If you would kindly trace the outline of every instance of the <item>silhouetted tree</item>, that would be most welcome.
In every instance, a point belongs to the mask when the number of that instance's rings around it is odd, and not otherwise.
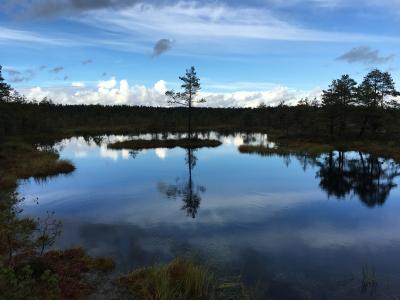
[[[165,95],[169,97],[168,103],[173,104],[177,104],[188,108],[188,125],[189,139],[191,136],[192,126],[191,121],[192,123],[192,108],[195,103],[204,103],[206,100],[202,98],[200,99],[196,99],[197,94],[201,88],[200,84],[200,80],[197,76],[194,65],[190,69],[186,70],[185,76],[178,77],[183,83],[181,86],[184,92],[176,92],[173,90],[167,91]]]
[[[328,89],[323,91],[322,100],[322,105],[324,109],[326,117],[327,117],[328,121],[328,128],[330,136],[332,139],[334,136],[335,130],[338,114],[337,116],[336,110],[337,104],[336,97],[332,90]]]
[[[14,265],[14,259],[16,255],[19,255],[33,251],[35,247],[35,242],[32,236],[36,228],[35,221],[31,218],[18,218],[22,212],[22,210],[19,205],[24,199],[19,197],[16,193],[12,193],[0,192],[0,266],[3,262],[7,265]]]
[[[46,105],[51,106],[49,105],[54,105],[54,103],[50,98],[46,97],[44,97],[39,103],[39,105]]]
[[[264,102],[260,102],[258,106],[257,105],[257,109],[266,109],[267,107],[267,106]]]
[[[326,111],[328,116],[329,122],[329,129],[331,137],[335,136],[334,135],[334,129],[336,125],[336,119],[339,118],[339,135],[346,134],[348,107],[356,102],[357,88],[357,82],[348,75],[344,75],[339,79],[333,80],[331,84],[328,89],[323,91],[322,100],[322,104]]]
[[[8,84],[4,82],[4,78],[2,76],[2,67],[0,64],[0,102],[3,101],[8,101],[11,94],[12,89],[9,84]]]
[[[283,128],[285,130],[286,134],[287,137],[289,133],[289,129],[288,110],[288,106],[286,105],[284,100],[281,100],[277,106],[278,117],[279,121],[279,127]]]
[[[381,123],[382,117],[382,110],[389,107],[393,106],[395,102],[393,100],[390,96],[394,97],[399,95],[399,93],[395,88],[394,80],[389,72],[382,72],[378,69],[374,69],[364,77],[364,80],[358,88],[358,104],[364,108],[364,114],[360,130],[360,136],[364,135],[365,131],[368,125],[375,133],[382,125]]]
[[[315,125],[319,118],[318,116],[319,114],[318,109],[319,111],[320,104],[316,97],[312,100],[307,97],[300,99],[294,109],[292,107],[288,107],[288,111],[287,115],[289,120],[286,122],[290,125],[286,127],[292,127],[291,130],[292,134],[299,136],[299,135],[303,135],[313,129],[313,132],[316,133],[317,129]],[[293,128],[294,123],[297,125]]]
[[[398,96],[399,92],[395,88],[395,84],[393,79],[390,73],[386,72],[382,72],[376,68],[365,76],[361,86],[368,93],[364,94],[368,97],[363,97],[359,99],[360,104],[367,106],[379,107],[384,108],[390,104],[390,99],[386,96]]]

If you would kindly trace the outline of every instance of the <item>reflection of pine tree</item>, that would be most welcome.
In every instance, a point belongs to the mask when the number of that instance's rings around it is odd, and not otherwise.
[[[399,176],[399,166],[393,162],[389,162],[385,160],[369,156],[365,158],[363,154],[359,152],[360,160],[352,160],[350,163],[350,170],[351,174],[354,179],[353,187],[354,191],[366,205],[371,206],[379,205],[383,204],[389,195],[390,191],[397,185],[394,182],[395,177]]]
[[[327,192],[328,196],[334,196],[338,198],[344,198],[348,194],[349,194],[352,188],[347,172],[348,172],[345,168],[345,164],[344,160],[345,154],[342,152],[338,152],[338,156],[336,157],[333,152],[330,152],[328,156],[324,158],[322,162],[318,163],[320,168],[316,176],[321,179],[320,183],[320,187]]]
[[[192,178],[192,169],[196,166],[197,160],[194,149],[186,148],[186,154],[185,161],[188,166],[188,180],[183,183],[177,180],[176,184],[167,185],[163,184],[159,184],[159,191],[163,194],[168,198],[181,198],[183,202],[182,210],[186,211],[188,216],[194,218],[196,217],[201,200],[201,193],[205,193],[206,189],[205,187],[199,185],[195,185]]]

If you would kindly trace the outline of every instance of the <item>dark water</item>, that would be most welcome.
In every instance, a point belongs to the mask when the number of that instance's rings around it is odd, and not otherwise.
[[[78,169],[71,175],[53,178],[45,182],[29,181],[21,184],[19,190],[27,199],[24,210],[29,214],[43,215],[46,210],[54,210],[65,226],[59,247],[83,246],[93,255],[112,255],[116,259],[119,270],[124,271],[140,266],[167,261],[179,255],[190,255],[202,260],[223,273],[240,275],[248,284],[256,284],[267,292],[271,299],[400,299],[400,193],[398,187],[400,167],[394,162],[354,152],[343,153],[335,152],[316,158],[300,156],[266,156],[242,154],[237,149],[243,143],[268,144],[267,136],[260,134],[250,135],[237,134],[220,138],[223,143],[220,147],[194,150],[180,149],[157,149],[138,152],[108,150],[106,144],[110,141],[122,140],[127,137],[111,136],[99,141],[72,138],[56,145],[62,157],[72,160]],[[35,197],[39,197],[39,205],[35,205]]]

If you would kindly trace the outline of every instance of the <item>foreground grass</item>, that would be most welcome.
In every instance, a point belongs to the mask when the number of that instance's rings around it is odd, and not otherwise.
[[[94,292],[96,291],[95,278],[104,274],[111,272],[114,268],[114,263],[112,259],[104,257],[97,258],[88,256],[82,248],[74,248],[65,250],[55,250],[47,252],[42,256],[38,255],[34,253],[26,254],[22,257],[17,257],[15,264],[12,266],[2,266],[0,263],[0,291],[2,291],[1,299],[72,299],[85,299]]]
[[[0,263],[0,299],[30,300],[49,299],[126,299],[161,300],[221,300],[225,299],[238,300],[250,300],[263,299],[253,290],[246,288],[239,278],[225,280],[217,278],[207,267],[195,263],[190,259],[178,257],[168,264],[139,269],[123,275],[112,273],[115,267],[113,259],[105,257],[91,257],[81,248],[70,248],[72,249],[48,251],[42,256],[31,254],[18,258],[13,266],[5,266]]]
[[[174,147],[188,148],[216,147],[222,144],[219,140],[201,139],[168,139],[166,140],[132,140],[113,143],[108,145],[108,148],[113,149],[124,149],[137,150],[157,148],[176,148]]]
[[[75,248],[63,250],[46,250],[53,246],[56,239],[61,233],[59,222],[50,216],[43,219],[35,219],[22,215],[23,210],[20,206],[24,199],[19,197],[17,193],[0,193],[0,300],[13,300],[82,299],[96,291],[98,287],[94,282],[100,277],[114,269],[114,261],[106,257],[97,258],[89,256],[82,248]]]
[[[16,140],[12,140],[0,144],[0,189],[11,189],[17,187],[17,179],[27,179],[32,177],[38,179],[45,179],[46,177],[53,176],[60,174],[69,174],[75,170],[75,166],[68,160],[60,160],[58,153],[50,149],[44,150],[40,150],[31,144]]]
[[[228,280],[216,277],[207,267],[195,263],[190,259],[178,257],[168,264],[143,268],[129,273],[122,276],[118,279],[118,285],[127,295],[127,297],[134,299],[159,300],[206,300],[221,299],[242,300],[261,299],[255,292],[246,288],[239,278],[231,279]]]
[[[208,299],[215,299],[215,294],[214,277],[205,267],[197,265],[186,259],[178,258],[168,264],[163,266],[155,266],[134,271],[119,278],[119,285],[126,290],[129,295],[135,299],[161,300]]]

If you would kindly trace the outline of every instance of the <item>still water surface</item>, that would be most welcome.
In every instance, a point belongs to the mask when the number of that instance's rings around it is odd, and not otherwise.
[[[109,150],[107,143],[132,138],[124,136],[108,136],[101,139],[85,139],[78,137],[64,140],[56,145],[61,157],[72,160],[77,169],[72,175],[55,177],[45,182],[29,181],[21,183],[18,191],[27,198],[24,209],[27,214],[41,216],[48,210],[54,211],[65,225],[58,247],[84,246],[92,255],[112,255],[116,260],[119,271],[126,271],[139,266],[168,261],[179,255],[191,255],[209,264],[221,273],[241,275],[246,282],[263,287],[272,299],[400,299],[400,192],[398,187],[400,168],[394,162],[354,152],[346,153],[335,152],[317,157],[241,154],[237,147],[243,144],[262,144],[272,146],[265,134],[235,134],[223,137],[212,132],[211,137],[218,138],[224,143],[220,147],[191,150],[179,148],[169,149],[154,149],[135,152],[127,150]],[[364,286],[366,279],[372,277],[377,284]],[[152,138],[150,134],[140,138]]]

